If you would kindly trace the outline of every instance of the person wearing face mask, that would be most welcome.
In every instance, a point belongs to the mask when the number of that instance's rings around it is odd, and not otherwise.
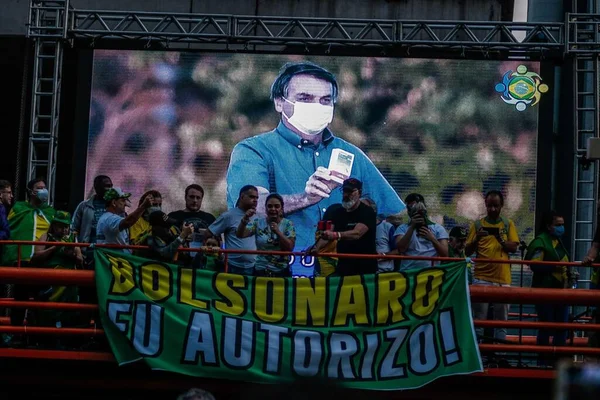
[[[342,207],[334,205],[329,207],[324,216],[324,220],[332,221],[333,229],[323,231],[319,240],[310,251],[311,254],[317,254],[325,248],[329,241],[337,240],[337,253],[354,254],[377,254],[376,247],[376,214],[373,209],[361,201],[363,184],[359,179],[349,178],[342,183]],[[339,257],[337,263],[335,275],[342,276],[368,274],[377,272],[378,264],[376,258],[362,259]]]
[[[338,189],[344,178],[335,177],[329,169],[330,160],[334,150],[338,149],[352,154],[351,175],[365,183],[363,190],[364,194],[375,201],[381,213],[386,215],[399,213],[406,207],[395,191],[367,156],[356,146],[334,135],[329,127],[333,121],[336,102],[338,98],[338,85],[335,76],[323,67],[307,61],[284,64],[271,87],[271,99],[281,119],[278,125],[274,130],[245,139],[234,147],[227,173],[227,200],[229,208],[233,207],[239,190],[243,185],[251,184],[257,187],[261,196],[275,191],[281,195],[286,205],[286,216],[296,227],[297,236],[295,251],[303,251],[314,244],[314,234],[319,221],[324,219],[323,215],[331,205],[342,203],[342,194]],[[309,259],[298,257],[299,266],[311,264]],[[261,203],[256,213],[264,215],[265,211]],[[304,275],[309,271],[298,271]]]
[[[442,257],[448,257],[448,234],[444,227],[430,220],[428,217],[425,201],[423,196],[417,193],[411,193],[405,199],[405,201],[410,219],[409,223],[403,224],[397,228],[395,234],[396,246],[400,255],[413,256]],[[401,260],[400,270],[417,269],[431,267],[432,265],[431,261],[423,260],[406,260]],[[440,263],[435,261],[434,266]]]
[[[9,227],[12,240],[39,241],[41,237],[47,233],[56,212],[54,208],[48,204],[48,198],[49,194],[45,182],[43,178],[36,178],[27,183],[27,194],[28,200],[15,202],[8,216]],[[16,245],[6,245],[3,254],[3,265],[16,265],[18,258],[18,251]],[[21,266],[27,265],[34,253],[34,247],[30,245],[23,245],[21,248]]]
[[[564,219],[562,215],[553,210],[545,212],[542,216],[538,235],[529,245],[526,252],[525,260],[538,261],[569,262],[569,255],[561,240],[564,233]],[[568,266],[530,265],[533,275],[531,286],[537,288],[566,288],[570,287],[571,270]],[[558,304],[538,304],[536,308],[539,321],[550,322],[567,322],[569,313],[568,305]],[[552,346],[566,346],[567,330],[545,330],[539,329],[537,337],[537,345],[550,345],[549,338],[553,336]],[[541,365],[548,360],[540,360]]]
[[[14,204],[8,216],[9,227],[12,240],[40,241],[48,232],[56,213],[55,209],[48,204],[48,191],[43,178],[36,178],[27,183],[27,201],[19,201]],[[15,300],[27,300],[32,292],[38,290],[39,286],[32,285],[14,284],[13,289],[13,296]],[[18,245],[6,245],[4,249],[2,266],[18,265]],[[21,266],[29,266],[35,251],[35,247],[30,245],[23,245],[20,250],[21,258]],[[12,309],[11,314],[11,324],[19,326],[23,324],[25,314],[23,309]]]
[[[139,207],[143,203],[144,199],[150,195],[152,196],[152,201],[150,207],[147,208],[142,215],[142,217],[138,219],[134,225],[129,228],[129,234],[131,245],[146,245],[148,237],[152,233],[152,228],[149,219],[150,214],[155,211],[161,211],[162,201],[162,194],[156,190],[149,190],[143,194],[139,200],[138,205]]]

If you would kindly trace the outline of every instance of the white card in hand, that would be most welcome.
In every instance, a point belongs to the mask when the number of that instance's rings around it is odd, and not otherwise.
[[[350,177],[352,169],[354,157],[354,154],[338,148],[333,149],[330,159],[328,168],[331,176],[333,180],[341,184],[346,179]]]

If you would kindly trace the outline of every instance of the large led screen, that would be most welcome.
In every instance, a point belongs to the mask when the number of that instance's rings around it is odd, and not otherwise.
[[[514,219],[522,240],[531,240],[534,224],[537,126],[540,96],[549,89],[539,75],[539,63],[434,59],[343,57],[96,50],[94,56],[85,195],[91,195],[94,175],[107,174],[116,185],[133,194],[133,205],[147,189],[160,190],[166,212],[184,209],[184,188],[195,182],[205,189],[202,209],[216,216],[235,204],[240,187],[248,183],[285,196],[287,212],[297,231],[296,250],[303,250],[314,243],[316,225],[329,205],[341,202],[341,191],[334,187],[329,197],[302,203],[307,183],[318,167],[329,168],[331,154],[338,148],[354,155],[350,175],[364,181],[363,195],[376,201],[380,215],[398,214],[406,222],[402,200],[413,191],[425,196],[430,218],[450,229],[457,224],[466,224],[485,215],[483,193],[496,188],[505,194],[504,215]],[[332,72],[339,88],[329,132],[315,143],[304,141],[291,130],[279,131],[282,107],[270,98],[272,85],[285,63],[309,61]],[[294,122],[315,125],[302,115],[318,115],[319,110],[303,110]],[[295,267],[297,273],[310,274],[311,258],[302,261],[310,268]]]

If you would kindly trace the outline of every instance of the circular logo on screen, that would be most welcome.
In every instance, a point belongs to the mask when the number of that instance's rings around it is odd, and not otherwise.
[[[501,82],[495,85],[495,91],[502,94],[501,99],[508,104],[514,104],[517,111],[523,111],[529,106],[535,106],[539,101],[542,94],[547,92],[549,88],[547,84],[543,83],[541,77],[536,72],[528,72],[526,65],[519,65],[515,71],[510,70],[504,74]]]

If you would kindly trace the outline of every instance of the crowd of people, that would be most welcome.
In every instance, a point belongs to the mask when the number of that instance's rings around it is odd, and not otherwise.
[[[65,247],[60,243],[91,243],[141,247],[125,248],[121,251],[164,262],[221,272],[258,276],[291,277],[290,257],[276,252],[288,252],[294,249],[296,234],[293,222],[286,218],[285,200],[278,193],[271,193],[263,199],[254,185],[241,187],[235,206],[217,217],[202,210],[203,188],[196,184],[189,185],[183,194],[186,208],[166,213],[162,210],[162,196],[157,190],[150,190],[141,197],[134,208],[128,212],[131,195],[114,186],[110,177],[98,175],[94,181],[94,195],[79,204],[72,216],[68,211],[54,209],[48,202],[48,191],[43,179],[34,179],[27,184],[27,200],[13,202],[10,182],[0,180],[0,239],[40,241],[40,245],[21,245],[6,245],[2,246],[2,266],[14,265],[72,269],[93,267],[93,247]],[[314,276],[342,276],[422,269],[447,262],[405,259],[395,260],[389,255],[466,258],[474,255],[475,261],[468,275],[469,283],[475,285],[509,287],[511,283],[510,255],[517,252],[520,242],[514,221],[502,215],[504,196],[500,191],[491,191],[482,196],[488,214],[466,226],[455,226],[450,231],[429,219],[426,201],[422,194],[412,193],[405,197],[408,221],[401,223],[378,213],[374,200],[362,196],[362,181],[349,177],[342,184],[342,202],[329,206],[314,230],[315,243],[305,251],[315,258]],[[538,235],[529,245],[525,256],[527,260],[569,262],[570,258],[561,238],[564,233],[564,216],[550,210],[542,217]],[[93,298],[93,294],[82,292],[72,286],[13,285],[12,296],[17,300],[31,299],[67,302],[81,301],[82,295]],[[566,266],[554,267],[531,265],[533,273],[532,287],[569,288],[577,278],[575,271]],[[472,310],[475,319],[507,320],[509,304],[503,304],[491,304],[475,303]],[[567,305],[539,305],[537,311],[539,321],[568,321]],[[556,347],[566,343],[566,331],[539,330],[538,345],[548,344],[551,336]],[[42,313],[34,322],[44,325],[68,325],[68,313]],[[597,257],[600,246],[600,236],[596,234],[592,248],[583,262],[588,265]],[[12,325],[22,325],[25,317],[24,309],[12,309],[10,316]],[[265,250],[276,254],[222,253],[221,249],[246,251]],[[506,338],[506,329],[497,328],[493,337],[502,343]],[[336,257],[331,254],[368,254],[373,258]],[[257,214],[258,202],[263,202],[265,213]],[[483,329],[477,328],[477,335],[484,339]],[[487,263],[486,259],[507,261]],[[198,251],[179,251],[187,247]]]
[[[167,213],[162,209],[162,194],[156,190],[148,190],[131,209],[131,194],[114,185],[109,175],[95,176],[93,195],[79,204],[72,215],[64,210],[55,210],[48,202],[48,192],[44,178],[33,179],[27,185],[27,199],[14,203],[10,183],[0,180],[0,239],[39,241],[41,245],[2,245],[2,265],[41,266],[52,268],[94,268],[93,247],[67,247],[61,243],[104,244],[140,247],[130,248],[122,247],[120,251],[164,262],[221,272],[255,276],[290,277],[294,275],[294,258],[280,252],[300,251],[313,259],[312,275],[327,277],[412,270],[431,267],[432,261],[404,259],[398,261],[387,256],[476,258],[468,281],[473,285],[507,287],[511,285],[510,255],[518,251],[520,241],[515,222],[502,214],[505,200],[502,191],[492,190],[482,195],[486,216],[474,216],[470,226],[454,226],[449,230],[430,219],[425,198],[421,193],[410,193],[402,200],[368,158],[359,149],[336,137],[328,129],[337,95],[337,83],[332,74],[315,64],[305,62],[284,66],[272,87],[272,98],[282,120],[276,129],[242,142],[234,149],[228,174],[232,179],[227,188],[228,209],[217,217],[201,209],[205,193],[202,185],[190,184],[181,195],[185,201],[185,208]],[[567,262],[571,259],[561,241],[564,231],[564,215],[548,210],[541,220],[537,237],[527,247],[526,260]],[[94,294],[56,286],[50,287],[15,284],[11,293],[15,300],[42,299],[53,301],[93,300]],[[534,287],[569,288],[577,278],[575,271],[565,266],[552,268],[532,265]],[[473,318],[507,320],[509,304],[473,303]],[[567,321],[567,306],[538,306],[538,319],[542,321]],[[551,335],[555,346],[566,342],[566,332],[539,331],[538,344],[548,344]],[[338,168],[329,169],[319,165],[324,154],[328,160],[334,149],[344,156]],[[597,231],[591,250],[583,262],[588,264],[594,261],[600,248],[600,235]],[[10,316],[12,325],[23,325],[25,310],[13,309]],[[492,340],[506,342],[506,329],[500,328],[494,331]],[[53,314],[43,323],[64,324],[64,314]],[[406,207],[407,221],[398,220],[398,212]],[[343,175],[349,159],[354,159],[350,174]],[[372,255],[368,258],[346,257],[335,254]],[[256,250],[268,251],[272,254],[243,253]],[[480,340],[485,340],[484,330],[477,329]],[[298,165],[290,167],[289,160],[296,160]],[[223,253],[222,249],[242,252]],[[187,246],[195,251],[180,251]]]

